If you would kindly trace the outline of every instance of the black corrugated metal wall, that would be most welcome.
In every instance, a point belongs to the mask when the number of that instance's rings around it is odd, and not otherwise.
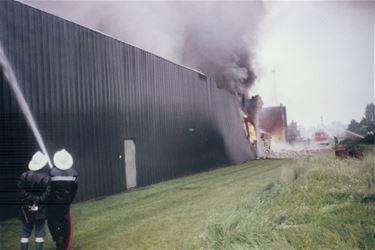
[[[197,72],[190,70],[147,52],[78,25],[14,1],[0,1],[0,40],[10,61],[43,136],[50,154],[63,147],[73,154],[80,181],[77,201],[124,191],[126,187],[125,178],[124,159],[118,156],[124,154],[124,139],[134,139],[136,145],[137,185],[142,186],[224,165],[246,161],[254,158],[243,132],[239,115],[239,107],[234,97],[225,91],[217,89],[214,81],[202,79]],[[20,114],[17,103],[1,75],[0,90],[0,137],[0,167],[1,189],[8,192],[0,192],[2,218],[7,217],[4,212],[9,204],[15,201],[14,189],[18,176],[26,167],[37,146]],[[8,160],[20,157],[15,161]],[[13,173],[5,177],[5,173]]]

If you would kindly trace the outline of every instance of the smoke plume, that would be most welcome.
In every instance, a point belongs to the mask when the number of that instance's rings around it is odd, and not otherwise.
[[[108,34],[129,43],[176,62],[198,70],[214,78],[219,87],[239,96],[245,96],[256,78],[252,66],[252,51],[255,47],[259,21],[263,14],[263,4],[257,1],[245,2],[132,2],[110,1],[103,2],[74,1],[25,1],[29,4],[72,21]]]
[[[211,2],[207,3],[191,6],[185,10],[186,15],[183,21],[184,27],[181,59],[183,63],[192,66],[209,75],[215,78],[219,88],[223,88],[234,94],[247,97],[247,92],[253,83],[256,77],[252,68],[252,56],[251,51],[255,46],[256,34],[259,18],[262,12],[262,5],[258,2]]]

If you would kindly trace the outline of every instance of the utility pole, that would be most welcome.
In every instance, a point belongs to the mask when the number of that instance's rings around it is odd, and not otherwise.
[[[276,78],[276,70],[274,69],[271,70],[273,76],[274,92],[274,96],[276,104],[276,106],[279,104],[277,95],[277,91]]]

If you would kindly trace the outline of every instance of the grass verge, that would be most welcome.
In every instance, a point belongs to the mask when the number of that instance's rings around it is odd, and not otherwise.
[[[74,238],[73,245],[74,249],[183,249],[194,247],[194,243],[199,241],[201,235],[211,223],[211,218],[215,218],[217,223],[223,222],[235,212],[237,206],[242,200],[255,199],[268,183],[276,178],[280,173],[281,165],[289,161],[254,161],[245,164],[223,168],[154,185],[144,190],[114,195],[101,200],[85,202],[73,205],[72,210],[74,221]],[[0,224],[0,249],[17,249],[19,242],[20,221],[13,219]],[[46,238],[46,249],[54,249],[49,234]]]
[[[205,236],[195,247],[222,249],[252,249],[256,248],[265,249],[375,249],[375,158],[373,150],[369,149],[366,153],[367,155],[363,161],[353,159],[344,161],[335,159],[332,153],[328,153],[297,161],[285,166],[278,180],[269,183],[258,197],[255,207],[253,201],[245,200],[239,205],[234,216],[225,223],[218,224],[213,222],[207,231]]]
[[[375,207],[374,203],[375,191],[375,148],[367,148],[364,160],[336,160],[331,152],[299,160],[265,161],[256,161],[161,183],[140,191],[110,196],[102,200],[84,202],[73,206],[74,227],[75,237],[73,249],[266,249],[375,249]],[[0,249],[18,249],[20,222],[15,219],[0,223]],[[54,249],[49,235],[46,244],[46,249]]]

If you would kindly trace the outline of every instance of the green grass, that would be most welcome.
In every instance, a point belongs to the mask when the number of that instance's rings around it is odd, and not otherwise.
[[[97,201],[92,201],[75,204],[72,209],[74,220],[74,249],[236,249],[304,249],[308,248],[315,249],[375,249],[375,205],[371,200],[375,193],[375,151],[368,151],[363,161],[355,160],[342,161],[334,159],[333,153],[327,153],[300,160],[266,161],[262,160],[216,170],[154,185],[144,190],[116,195]],[[18,249],[20,222],[14,219],[0,224],[0,249]],[[49,234],[46,243],[47,249],[54,249]]]
[[[329,153],[297,161],[284,168],[278,180],[270,183],[259,197],[255,206],[253,201],[247,200],[240,204],[236,211],[236,216],[224,223],[217,223],[210,227],[204,239],[196,245],[204,248],[227,249],[245,248],[276,249],[375,249],[375,156],[368,150],[366,158],[362,161],[353,159],[345,161],[336,159]]]

